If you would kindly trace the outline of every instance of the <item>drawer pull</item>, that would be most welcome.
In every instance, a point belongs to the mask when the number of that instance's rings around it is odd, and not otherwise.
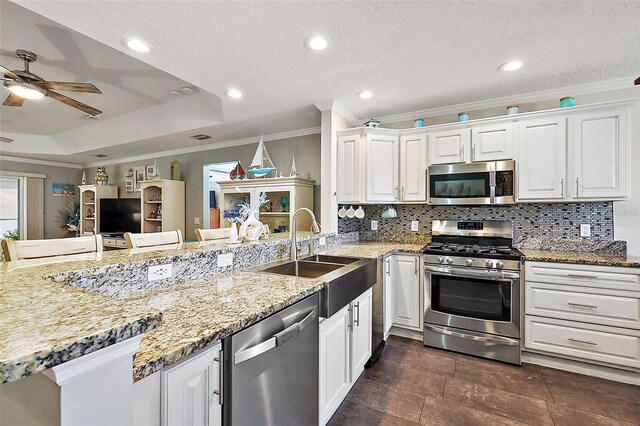
[[[580,339],[569,338],[568,340],[573,343],[577,343],[590,345],[593,346],[597,346],[597,343],[590,341],[578,340]]]
[[[599,277],[592,275],[574,274],[568,274],[567,276],[571,278],[577,278],[592,279],[596,279]]]
[[[595,305],[582,304],[576,303],[568,302],[568,305],[572,307],[583,308],[593,309],[597,309],[597,306]]]

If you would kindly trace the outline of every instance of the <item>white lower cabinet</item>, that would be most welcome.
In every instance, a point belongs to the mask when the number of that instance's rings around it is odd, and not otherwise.
[[[319,362],[319,411],[320,424],[326,424],[344,399],[355,382],[363,371],[365,364],[371,355],[372,323],[372,289],[369,289],[344,308],[330,317],[325,319],[320,323]]]
[[[384,258],[382,266],[383,270],[383,319],[384,341],[388,338],[391,328],[392,328],[395,316],[395,296],[394,294],[395,290],[393,276],[393,269],[391,263],[393,255],[390,255]]]
[[[575,360],[629,369],[640,369],[640,270],[632,268],[539,262],[525,262],[525,349]]]
[[[420,258],[418,255],[406,254],[396,254],[391,257],[391,264],[392,270],[391,274],[394,290],[394,325],[422,331],[422,323],[420,277]]]
[[[205,425],[216,426],[222,424],[222,405],[220,389],[220,374],[221,344],[219,343],[209,348],[203,350],[181,362],[163,371],[161,378],[161,421],[163,426],[184,425]]]

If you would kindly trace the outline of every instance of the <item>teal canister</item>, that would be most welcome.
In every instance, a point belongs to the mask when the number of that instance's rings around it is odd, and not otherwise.
[[[469,121],[470,119],[470,115],[467,113],[459,113],[457,119],[458,122],[462,122]]]
[[[560,99],[560,107],[562,108],[567,107],[571,107],[575,106],[575,101],[573,97],[564,97]]]
[[[416,119],[414,122],[414,127],[417,128],[423,127],[425,126],[425,122],[424,119],[420,118],[421,119]]]

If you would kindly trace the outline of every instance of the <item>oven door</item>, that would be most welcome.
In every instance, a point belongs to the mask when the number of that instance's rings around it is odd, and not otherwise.
[[[451,327],[516,338],[520,338],[520,281],[518,272],[501,271],[426,265],[425,270],[425,323]]]
[[[494,204],[495,188],[493,181],[495,177],[495,162],[488,163],[437,165],[428,167],[428,181],[429,203],[436,205],[486,204]]]

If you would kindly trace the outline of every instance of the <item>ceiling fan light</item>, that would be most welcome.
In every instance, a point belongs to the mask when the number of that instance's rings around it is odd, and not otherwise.
[[[36,100],[44,98],[46,94],[44,90],[32,84],[24,82],[5,82],[5,87],[13,93],[18,96],[25,99]]]

